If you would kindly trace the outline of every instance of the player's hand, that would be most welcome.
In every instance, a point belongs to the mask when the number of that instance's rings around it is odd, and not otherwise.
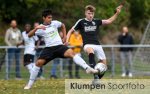
[[[120,13],[123,6],[124,5],[121,5],[116,8],[116,13]]]
[[[62,40],[63,43],[67,42],[66,41],[66,37],[63,37]]]
[[[47,28],[43,25],[39,25],[34,28],[38,29],[42,29],[45,30]]]
[[[69,42],[65,42],[64,45],[69,46]]]

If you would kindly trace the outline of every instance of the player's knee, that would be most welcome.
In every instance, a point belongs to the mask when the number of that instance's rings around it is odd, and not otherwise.
[[[102,63],[106,65],[107,63],[107,61],[105,60],[99,60],[98,63]]]
[[[36,66],[41,67],[44,65],[45,61],[46,60],[39,60],[41,59],[37,60],[36,65]]]
[[[65,52],[64,56],[67,57],[72,58],[76,55],[75,54],[72,49],[70,49],[66,52]]]

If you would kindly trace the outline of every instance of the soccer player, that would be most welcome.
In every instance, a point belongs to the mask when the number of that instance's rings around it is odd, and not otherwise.
[[[100,73],[102,73],[98,75],[94,74],[94,79],[98,79],[102,78],[102,77],[107,69],[105,53],[104,52],[101,45],[100,44],[98,40],[98,36],[99,28],[101,25],[106,25],[110,24],[116,19],[120,12],[122,7],[122,5],[118,6],[116,10],[116,12],[113,16],[108,19],[103,20],[97,19],[94,18],[95,7],[91,5],[87,5],[85,8],[85,18],[81,19],[79,19],[76,23],[69,31],[67,35],[66,45],[67,44],[68,44],[70,36],[73,31],[77,31],[79,30],[82,36],[83,40],[83,46],[84,51],[88,54],[90,66],[93,68],[94,68],[96,64],[95,57],[96,54],[96,58],[97,57],[99,61],[97,61],[101,64],[101,68]]]
[[[24,56],[24,66],[27,67],[27,68],[29,71],[30,74],[34,63],[34,56],[36,52],[35,49],[35,42],[38,41],[38,37],[37,36],[33,36],[29,38],[28,35],[28,34],[31,29],[31,25],[30,24],[26,24],[25,26],[25,30],[26,31],[22,32],[23,41],[22,42],[17,44],[17,48],[19,45],[23,45],[21,44],[25,45]]]
[[[41,67],[46,64],[50,61],[57,57],[64,58],[72,58],[75,63],[79,65],[86,70],[87,73],[95,73],[98,71],[94,69],[87,65],[85,61],[79,56],[74,53],[73,50],[68,48],[67,46],[63,45],[63,44],[62,39],[65,42],[66,40],[66,29],[64,24],[56,20],[53,20],[52,22],[52,14],[51,10],[47,9],[42,12],[43,24],[40,25],[36,27],[28,33],[28,36],[31,37],[34,35],[39,35],[43,37],[45,42],[46,46],[42,51],[40,55],[32,69],[30,77],[28,84],[23,88],[26,89],[30,89],[35,81],[40,68]],[[63,33],[63,39],[60,38],[58,31],[58,28],[60,28]]]

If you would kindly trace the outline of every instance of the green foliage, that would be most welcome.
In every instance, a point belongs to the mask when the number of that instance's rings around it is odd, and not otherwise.
[[[83,18],[84,16],[84,8],[87,4],[91,4],[95,6],[97,10],[95,16],[102,19],[106,19],[113,15],[114,13],[115,8],[120,4],[122,0],[6,0],[0,0],[0,20],[3,22],[10,22],[11,19],[17,19],[20,24],[23,24],[27,22],[41,21],[41,11],[46,8],[50,8],[53,10],[54,18],[62,21],[66,24],[69,29],[79,18]],[[118,25],[130,24],[132,26],[140,28],[144,26],[143,25],[149,18],[150,20],[150,0],[127,0],[124,8],[116,22],[112,25],[103,29],[107,30],[105,29],[109,28],[113,28],[116,27]]]

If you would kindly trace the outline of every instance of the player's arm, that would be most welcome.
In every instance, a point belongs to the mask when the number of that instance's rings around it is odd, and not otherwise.
[[[73,27],[68,31],[67,35],[66,44],[69,44],[69,40],[72,33],[73,31],[74,33],[74,28]]]
[[[64,24],[62,22],[61,28],[60,26],[61,30],[62,34],[63,32],[63,39],[62,40],[64,44],[66,40],[66,28]]]
[[[43,25],[39,25],[37,26],[32,30],[28,33],[28,37],[30,37],[34,36],[35,32],[39,29],[41,29],[45,30],[46,27]]]
[[[108,19],[104,20],[102,20],[102,25],[106,25],[110,24],[114,21],[115,21],[118,16],[120,13],[123,6],[124,5],[121,5],[116,8],[116,12],[113,16]]]

